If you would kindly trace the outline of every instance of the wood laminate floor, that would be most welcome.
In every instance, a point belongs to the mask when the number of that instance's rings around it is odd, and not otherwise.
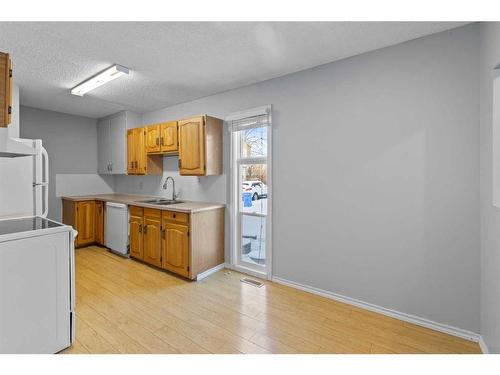
[[[243,274],[223,270],[199,282],[190,282],[132,260],[119,257],[101,248],[93,246],[76,251],[76,343],[62,353],[297,353],[481,353],[478,344],[434,331],[375,313],[270,282],[259,288],[239,282]]]

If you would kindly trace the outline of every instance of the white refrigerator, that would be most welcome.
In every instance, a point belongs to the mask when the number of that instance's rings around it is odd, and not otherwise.
[[[75,336],[74,312],[75,302],[74,275],[74,240],[77,233],[69,226],[47,219],[48,207],[48,156],[40,140],[12,139],[1,134],[0,139],[0,353],[56,353],[71,345]]]

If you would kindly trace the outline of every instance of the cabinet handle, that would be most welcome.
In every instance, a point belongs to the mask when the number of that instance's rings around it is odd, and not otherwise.
[[[164,143],[164,137],[161,137],[161,144],[163,147]]]
[[[181,160],[179,157],[178,163],[178,167],[181,168],[182,168],[182,165]]]
[[[144,234],[147,234],[147,231],[148,225],[144,225]]]
[[[162,231],[162,239],[165,239],[166,237],[166,231],[164,228]]]
[[[156,145],[158,146],[160,142],[159,138],[157,136],[156,141]]]
[[[139,224],[139,233],[142,233],[142,224]]]
[[[173,216],[174,220],[176,218],[176,214],[174,212]]]

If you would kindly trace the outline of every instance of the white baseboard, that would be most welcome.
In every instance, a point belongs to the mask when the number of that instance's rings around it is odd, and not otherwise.
[[[490,354],[490,352],[482,336],[479,337],[479,342],[478,342],[480,347],[483,354]]]
[[[416,316],[400,312],[355,299],[317,288],[304,285],[291,281],[277,277],[273,277],[271,281],[284,285],[324,297],[358,307],[378,313],[394,318],[421,326],[438,331],[475,342],[481,342],[481,336],[476,333],[440,323]]]
[[[196,280],[197,281],[199,281],[220,270],[225,268],[225,264],[223,263],[222,263],[197,275]]]

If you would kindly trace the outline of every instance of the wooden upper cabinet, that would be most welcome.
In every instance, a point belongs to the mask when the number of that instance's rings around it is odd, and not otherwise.
[[[161,211],[156,209],[148,209],[144,209],[143,234],[143,239],[144,255],[143,260],[148,263],[156,266],[161,267],[162,263],[161,238]]]
[[[137,259],[144,259],[143,244],[143,209],[139,207],[130,207],[129,226],[129,238],[130,256]]]
[[[204,117],[197,117],[190,119],[179,121],[179,169],[181,175],[205,175],[206,166],[205,159],[205,124]]]
[[[163,173],[163,162],[162,155],[148,155],[146,150],[147,140],[147,128],[139,128],[129,129],[127,132],[127,170],[128,174],[141,175],[151,175]]]
[[[13,85],[12,80],[12,62],[9,57],[9,54],[4,53],[0,52],[0,127],[7,127],[11,123],[12,101],[12,89]]]
[[[207,116],[200,116],[178,121],[179,141],[179,170],[181,175],[188,175],[201,176],[222,174],[222,120]]]
[[[163,247],[163,262],[162,267],[170,271],[189,278],[189,227],[186,225],[180,225],[169,221],[164,218],[163,223],[162,239]]]
[[[173,121],[169,122],[161,123],[160,127],[161,137],[160,135],[161,153],[178,153],[178,146],[179,142],[178,137],[178,126],[177,121]]]
[[[75,229],[78,231],[78,235],[76,239],[77,247],[78,247],[93,243],[95,242],[95,201],[81,201],[76,203]]]
[[[130,174],[136,174],[136,155],[135,134],[134,129],[129,129],[127,132],[127,173]]]
[[[156,125],[150,125],[145,128],[146,130],[146,149],[147,153],[157,153],[161,152],[160,137],[160,130],[161,126],[158,124],[154,124]]]
[[[95,204],[95,242],[100,245],[104,245],[104,202],[100,201],[96,201]]]

